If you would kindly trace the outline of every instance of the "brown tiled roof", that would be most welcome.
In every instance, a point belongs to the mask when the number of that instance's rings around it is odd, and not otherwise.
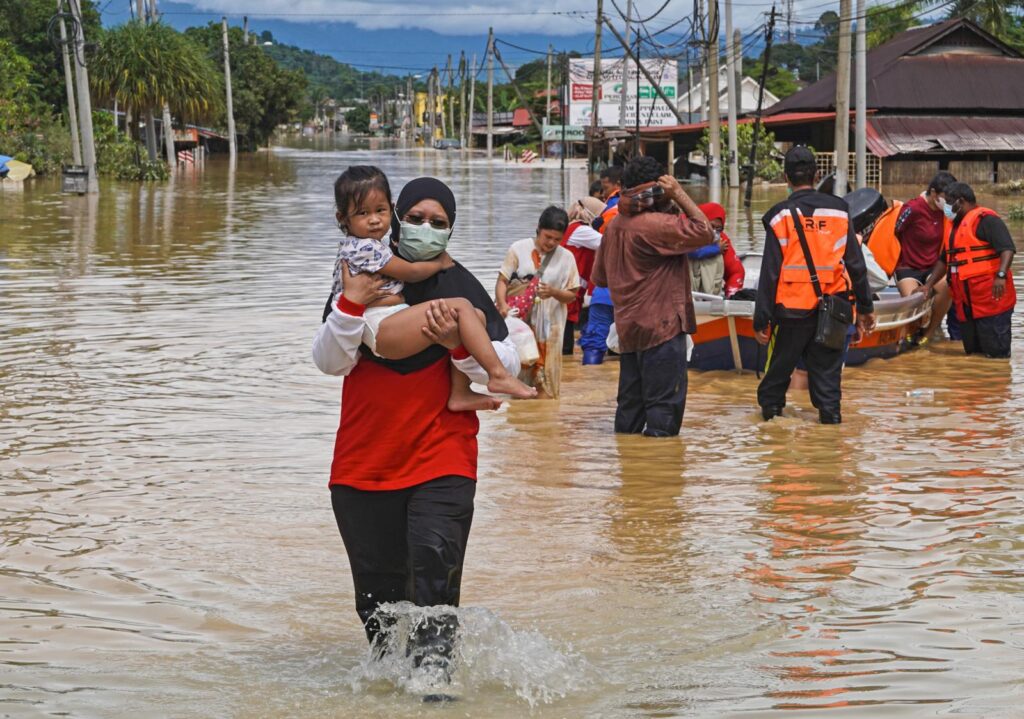
[[[909,30],[867,53],[867,108],[882,112],[921,113],[968,112],[1019,114],[1024,106],[1024,57],[967,20],[955,19],[930,26]],[[772,106],[766,114],[835,110],[835,78],[833,74]],[[971,46],[985,48],[971,52]],[[850,86],[855,87],[855,71]],[[964,50],[952,51],[958,44]],[[938,47],[950,50],[937,52]]]

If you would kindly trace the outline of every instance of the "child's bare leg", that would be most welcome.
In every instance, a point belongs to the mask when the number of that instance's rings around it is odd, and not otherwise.
[[[447,298],[446,302],[457,318],[460,342],[489,375],[488,389],[493,392],[520,398],[531,398],[536,396],[536,390],[522,383],[504,368],[491,343],[483,317],[469,301],[463,298]],[[427,326],[426,316],[430,303],[422,303],[388,316],[379,326],[376,341],[376,355],[388,359],[402,359],[414,355],[430,346],[432,342],[423,334],[423,328]]]
[[[487,386],[489,391],[501,394],[507,394],[519,398],[536,398],[537,390],[521,382],[504,367],[493,346],[486,328],[485,316],[468,301],[462,298],[446,300],[457,314],[461,343],[488,374],[489,380]]]
[[[472,391],[470,379],[451,364],[451,391],[447,406],[449,410],[454,412],[467,411],[478,411],[497,410],[503,402],[498,398]]]

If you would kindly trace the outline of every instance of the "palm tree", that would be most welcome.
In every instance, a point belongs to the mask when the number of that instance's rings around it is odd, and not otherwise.
[[[123,107],[133,109],[138,117],[148,111],[159,111],[165,103],[180,120],[200,120],[215,115],[222,103],[221,77],[202,49],[182,34],[159,22],[150,24],[130,22],[103,33],[97,53],[90,62],[90,78],[93,90],[99,97],[118,102]],[[156,148],[151,146],[149,150],[150,160],[156,162]]]

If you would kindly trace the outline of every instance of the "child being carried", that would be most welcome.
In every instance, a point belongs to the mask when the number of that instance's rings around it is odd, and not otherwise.
[[[383,172],[374,166],[351,166],[336,179],[334,187],[339,227],[346,234],[339,243],[331,296],[336,298],[343,288],[345,269],[353,276],[360,273],[380,274],[389,279],[380,288],[387,296],[368,305],[363,315],[365,324],[361,341],[378,357],[394,360],[407,358],[426,349],[431,343],[421,330],[427,323],[428,302],[409,307],[402,296],[403,282],[419,282],[453,266],[451,258],[445,253],[430,261],[409,262],[395,255],[390,248],[391,220],[394,211],[389,184]],[[503,366],[488,336],[484,314],[464,298],[444,298],[458,323],[459,341],[488,374],[487,390],[520,398],[536,397],[536,390],[522,383]],[[494,410],[502,403],[499,399],[471,391],[469,378],[452,365],[452,388],[447,407],[452,411]]]

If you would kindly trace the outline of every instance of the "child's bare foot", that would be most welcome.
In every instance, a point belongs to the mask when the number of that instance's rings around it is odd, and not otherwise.
[[[467,392],[453,393],[448,400],[447,407],[451,412],[480,411],[490,411],[497,410],[501,405],[503,401],[498,398],[471,391]]]
[[[509,374],[490,379],[487,385],[488,391],[497,394],[507,394],[514,398],[527,399],[531,399],[537,397],[537,390],[527,385],[520,381],[515,377]]]

